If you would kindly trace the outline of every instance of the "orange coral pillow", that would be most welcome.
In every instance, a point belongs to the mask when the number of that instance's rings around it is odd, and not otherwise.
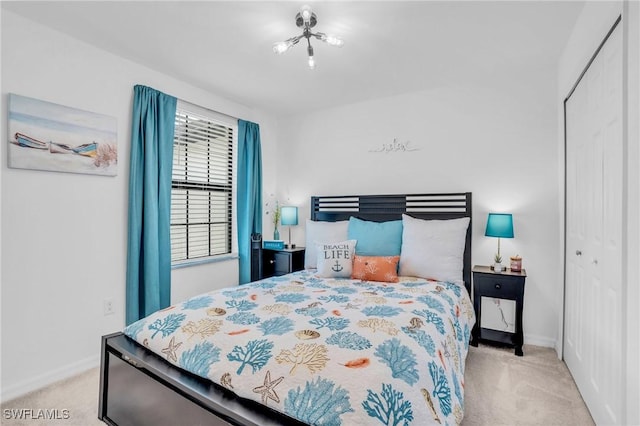
[[[358,279],[368,281],[390,282],[395,283],[399,281],[397,273],[397,269],[400,256],[360,256],[356,255],[354,259],[352,277],[354,279]]]

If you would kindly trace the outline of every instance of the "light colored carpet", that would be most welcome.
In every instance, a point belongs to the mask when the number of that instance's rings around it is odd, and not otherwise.
[[[465,377],[465,417],[462,426],[483,425],[566,425],[586,426],[594,424],[565,364],[558,360],[554,350],[533,346],[524,346],[525,357],[516,357],[512,350],[495,348],[482,345],[477,348],[471,347],[467,359]],[[99,373],[97,368],[3,404],[0,424],[10,426],[27,426],[46,425],[83,426],[104,425],[97,417]],[[24,420],[8,419],[6,409],[32,409],[35,417],[38,409],[57,410],[61,417],[67,409],[69,419],[49,420],[28,419]]]
[[[97,419],[99,384],[99,369],[95,368],[81,374],[56,383],[13,400],[2,404],[1,409],[2,416],[0,422],[4,426],[49,426],[53,425],[70,426],[105,426],[105,423]],[[39,409],[46,410],[58,417],[69,417],[56,420],[37,419]],[[11,418],[21,414],[32,418],[25,418],[21,420],[13,418],[7,419],[7,413]],[[32,415],[28,412],[19,413],[21,409],[32,410]],[[64,410],[68,410],[68,416],[65,416]]]
[[[566,425],[589,426],[594,424],[565,363],[557,359],[555,349],[524,345],[524,357],[516,357],[513,350],[481,345],[477,348],[471,347],[467,358],[465,376],[465,415],[462,426],[481,425]]]

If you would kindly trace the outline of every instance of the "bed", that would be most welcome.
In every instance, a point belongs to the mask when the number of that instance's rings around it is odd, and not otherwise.
[[[464,365],[475,317],[470,299],[471,251],[471,193],[444,194],[332,196],[311,198],[311,223],[307,224],[307,234],[317,233],[318,226],[349,231],[338,239],[315,246],[314,268],[200,295],[155,313],[127,327],[124,332],[103,336],[99,409],[99,418],[109,424],[251,425],[460,424],[464,414]],[[419,264],[395,255],[371,256],[366,251],[358,255],[351,230],[359,229],[362,244],[367,244],[367,237],[402,223],[402,250],[410,254],[410,243],[421,241],[423,229],[447,250],[452,250],[442,238],[454,235],[458,243],[459,279],[435,280],[423,274],[393,274],[423,267]],[[336,277],[348,263],[352,266],[360,278]],[[418,258],[434,253],[417,251]]]

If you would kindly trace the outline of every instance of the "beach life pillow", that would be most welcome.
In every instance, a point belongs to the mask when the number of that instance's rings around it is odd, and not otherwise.
[[[322,243],[338,242],[347,240],[348,221],[329,222],[319,221],[312,221],[307,218],[305,230],[306,240],[305,259],[305,269],[313,269],[317,267],[316,243]]]
[[[468,217],[456,219],[442,220],[426,220],[414,218],[403,214],[402,218],[403,226],[402,246],[399,267],[399,274],[403,276],[410,276],[433,279],[440,281],[459,283],[463,282],[464,253],[467,229],[470,221]]]
[[[348,230],[348,239],[354,239],[358,241],[356,249],[356,254],[366,256],[393,256],[400,255],[403,229],[403,224],[401,220],[378,222],[362,220],[351,216],[349,221]]]
[[[382,282],[397,283],[399,280],[397,273],[400,256],[363,256],[355,255],[353,269],[352,278],[367,281],[375,281]]]
[[[321,277],[330,278],[350,278],[352,274],[353,258],[357,241],[353,240],[348,240],[335,243],[321,243],[316,245],[317,255],[317,275]]]

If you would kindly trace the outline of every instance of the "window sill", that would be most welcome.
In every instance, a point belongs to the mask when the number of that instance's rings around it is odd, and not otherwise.
[[[176,262],[171,264],[171,269],[178,269],[198,265],[210,263],[214,263],[231,260],[238,259],[239,255],[235,253],[228,254],[208,257],[203,258],[191,259],[183,261]]]

